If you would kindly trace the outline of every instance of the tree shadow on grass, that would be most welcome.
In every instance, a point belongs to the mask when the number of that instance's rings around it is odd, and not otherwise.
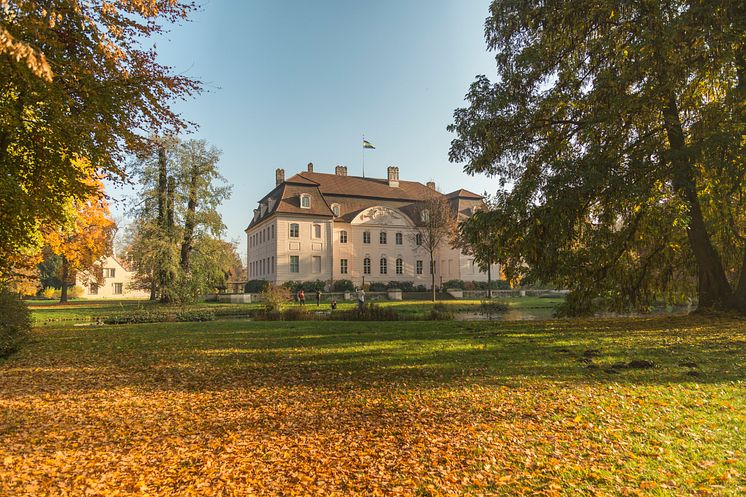
[[[124,387],[154,390],[200,391],[253,387],[309,387],[350,390],[405,385],[409,388],[429,388],[460,384],[515,385],[535,381],[587,383],[658,384],[731,382],[746,379],[746,321],[693,318],[654,318],[648,319],[560,320],[541,322],[454,322],[334,323],[330,322],[256,323],[238,321],[201,324],[179,323],[118,327],[47,330],[37,333],[34,343],[0,366],[0,390],[7,396],[28,394],[36,389],[46,393],[65,393]],[[626,366],[633,361],[650,361],[654,367],[640,370]]]

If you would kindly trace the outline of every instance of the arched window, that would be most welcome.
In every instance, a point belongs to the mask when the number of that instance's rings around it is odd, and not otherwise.
[[[387,244],[387,234],[385,231],[381,231],[379,235],[379,243],[382,244]]]
[[[370,258],[366,257],[363,261],[363,273],[366,274],[371,274],[371,262]]]
[[[396,261],[396,274],[399,275],[403,274],[403,259],[401,258],[397,258]]]
[[[364,233],[363,231],[363,243],[366,244],[370,244],[371,242],[371,238],[370,233],[369,231],[365,231]]]
[[[333,213],[335,217],[339,217],[341,212],[339,204],[332,204],[331,207]]]
[[[417,246],[421,246],[423,243],[423,238],[422,234],[418,233],[417,233],[415,237],[415,241]]]
[[[403,243],[403,236],[401,232],[397,232],[395,235],[395,241],[396,245],[402,245]]]
[[[346,230],[342,230],[339,234],[339,242],[345,244],[348,242],[348,235]]]
[[[383,256],[380,260],[380,274],[384,275],[387,274],[387,259],[384,257]]]
[[[300,199],[300,206],[301,208],[310,209],[311,207],[311,198],[309,194],[301,194]]]

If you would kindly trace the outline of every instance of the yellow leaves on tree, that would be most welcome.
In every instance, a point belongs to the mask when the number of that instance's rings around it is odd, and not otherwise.
[[[67,221],[63,226],[45,232],[45,241],[54,253],[61,256],[63,261],[62,288],[62,294],[61,301],[67,301],[67,286],[72,275],[79,270],[91,268],[94,263],[110,252],[113,234],[116,226],[109,216],[109,209],[103,191],[103,185],[99,180],[91,182],[96,192],[83,202],[72,201],[68,204],[66,213]]]

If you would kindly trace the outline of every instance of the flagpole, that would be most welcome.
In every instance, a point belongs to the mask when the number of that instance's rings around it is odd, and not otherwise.
[[[362,163],[362,173],[363,179],[365,176],[364,164],[365,148],[365,142],[364,133],[363,135],[363,140]]]

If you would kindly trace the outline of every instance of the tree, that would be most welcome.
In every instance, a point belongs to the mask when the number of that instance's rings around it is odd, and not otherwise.
[[[503,183],[491,221],[503,246],[507,273],[558,284],[574,290],[568,302],[573,312],[589,312],[597,296],[618,308],[645,307],[658,298],[680,299],[696,291],[700,308],[746,309],[746,163],[742,138],[746,127],[746,70],[744,66],[744,10],[742,2],[729,1],[693,2],[677,0],[620,4],[613,1],[547,2],[518,0],[493,2],[485,29],[488,48],[497,52],[498,81],[494,83],[480,75],[467,93],[469,107],[455,110],[450,160],[463,163],[467,172],[497,175]]]
[[[159,298],[162,302],[191,301],[204,293],[225,285],[227,271],[236,263],[235,246],[219,239],[225,228],[217,208],[230,194],[230,187],[226,185],[217,168],[220,152],[199,139],[181,142],[174,138],[154,140],[150,153],[141,155],[136,164],[142,188],[133,212],[136,222],[129,234],[128,259],[139,275],[135,284],[141,287],[148,284],[151,289],[151,298]]]
[[[478,210],[470,217],[458,223],[458,228],[455,246],[461,248],[463,254],[472,256],[476,265],[482,272],[486,272],[488,276],[487,288],[489,297],[492,297],[492,266],[499,263],[501,250],[500,239],[497,234],[488,211]],[[486,206],[489,210],[490,202],[488,196]]]
[[[445,197],[437,192],[434,192],[416,204],[414,242],[418,247],[426,251],[428,255],[431,280],[432,301],[436,300],[435,280],[436,264],[436,254],[443,245],[450,243],[455,233],[455,215]]]
[[[48,230],[45,235],[45,239],[51,251],[61,257],[61,294],[60,303],[68,302],[68,287],[73,281],[78,270],[90,270],[102,257],[111,253],[111,249],[115,226],[109,215],[109,210],[103,192],[103,185],[99,182],[97,186],[97,193],[83,202],[71,201],[67,209],[68,219],[66,225]]]
[[[147,145],[147,134],[181,130],[188,124],[169,108],[172,101],[198,92],[201,85],[188,77],[173,74],[171,68],[158,64],[156,48],[144,46],[149,36],[162,34],[168,25],[185,19],[196,7],[191,1],[163,0],[64,1],[7,0],[0,2],[0,226],[0,273],[8,272],[13,256],[26,248],[41,246],[41,229],[52,223],[63,224],[65,207],[70,201],[83,202],[95,191],[89,180],[99,177],[122,180],[126,175],[121,166],[126,155]]]

